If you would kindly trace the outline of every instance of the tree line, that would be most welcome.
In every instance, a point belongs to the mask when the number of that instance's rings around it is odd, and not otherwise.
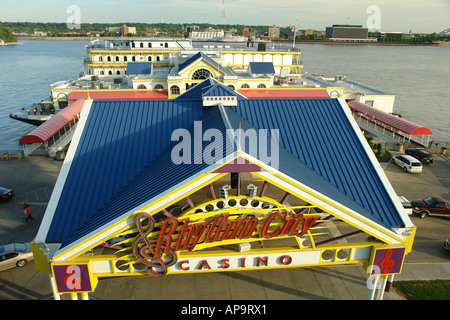
[[[75,35],[85,35],[90,31],[98,31],[101,36],[111,37],[117,34],[108,31],[108,27],[117,27],[123,24],[132,27],[136,27],[137,36],[145,36],[147,30],[154,29],[165,36],[181,35],[188,36],[188,32],[186,32],[186,27],[190,25],[197,25],[201,31],[208,28],[221,29],[221,25],[216,24],[198,23],[187,24],[157,23],[138,23],[132,22],[110,23],[82,23],[79,29],[69,29],[66,23],[51,23],[29,22],[0,22],[0,28],[8,28],[17,33],[22,33],[30,35],[33,35],[35,31],[47,33],[48,36],[62,36],[70,34]],[[236,29],[238,34],[241,34],[244,27],[248,27],[258,31],[267,31],[268,26],[255,26],[233,25],[226,25],[226,29]]]

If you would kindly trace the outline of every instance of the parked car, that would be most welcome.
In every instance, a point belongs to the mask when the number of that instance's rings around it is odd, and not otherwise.
[[[422,218],[424,218],[430,214],[450,215],[450,209],[448,206],[447,202],[440,197],[436,197],[432,196],[433,197],[428,197],[424,199],[411,201],[413,208],[413,212],[418,215]]]
[[[15,267],[23,267],[29,262],[33,260],[33,254],[31,250],[31,246],[30,243],[12,243],[6,245],[0,246],[0,271]]]
[[[449,238],[444,242],[444,246],[447,252],[450,252],[450,238]]]
[[[9,200],[11,198],[15,195],[14,191],[11,189],[3,187],[0,187],[0,200],[3,201]]]
[[[398,196],[398,198],[400,201],[404,209],[405,213],[408,213],[406,214],[411,215],[413,210],[411,202],[403,196]]]
[[[432,154],[427,151],[423,149],[406,149],[405,152],[406,155],[410,155],[418,160],[422,163],[432,163],[434,160]]]
[[[405,172],[418,173],[422,172],[423,168],[422,163],[413,157],[409,155],[401,155],[397,156],[393,156],[393,162],[402,168]]]

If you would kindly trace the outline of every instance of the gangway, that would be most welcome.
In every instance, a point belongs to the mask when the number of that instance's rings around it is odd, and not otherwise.
[[[431,130],[395,115],[389,114],[363,103],[354,100],[347,102],[355,119],[361,128],[389,142],[394,142],[402,144],[405,147],[409,147],[413,144],[418,144],[421,146],[425,146],[429,144],[429,138],[432,134]],[[421,136],[421,140],[417,138]],[[427,137],[427,141],[425,141],[425,137]]]

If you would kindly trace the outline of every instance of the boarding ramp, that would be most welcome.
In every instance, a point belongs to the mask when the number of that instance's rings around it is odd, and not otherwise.
[[[406,148],[419,146],[423,147],[428,145],[432,131],[425,127],[419,125],[395,115],[387,113],[363,103],[354,100],[347,102],[350,108],[353,116],[360,127],[362,129],[388,142],[392,142],[401,145]]]

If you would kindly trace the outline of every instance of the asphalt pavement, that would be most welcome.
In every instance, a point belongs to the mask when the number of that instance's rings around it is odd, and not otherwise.
[[[149,277],[133,278],[113,278],[100,280],[95,291],[88,296],[92,300],[269,300],[366,300],[369,294],[367,274],[361,265],[347,265],[334,267],[294,268],[250,271],[171,275],[160,278]],[[0,160],[0,185],[14,189],[17,195],[9,201],[0,204],[0,244],[32,241],[37,232],[63,162],[40,156],[32,156],[25,159]],[[412,253],[407,256],[401,274],[395,276],[394,281],[415,280],[450,279],[450,255],[444,250],[443,241],[450,236],[450,217],[430,217],[423,219],[410,217],[418,227]],[[426,166],[422,174],[407,174],[393,164],[387,165],[385,171],[397,194],[404,196],[410,200],[436,194],[450,200],[450,162],[436,155],[436,163]],[[33,262],[22,268],[16,268],[0,272],[0,300],[49,300],[53,298],[48,275],[36,272]],[[27,222],[21,219],[23,202],[29,203],[33,213],[34,220]],[[384,300],[401,300],[404,298],[395,292],[384,293]]]

